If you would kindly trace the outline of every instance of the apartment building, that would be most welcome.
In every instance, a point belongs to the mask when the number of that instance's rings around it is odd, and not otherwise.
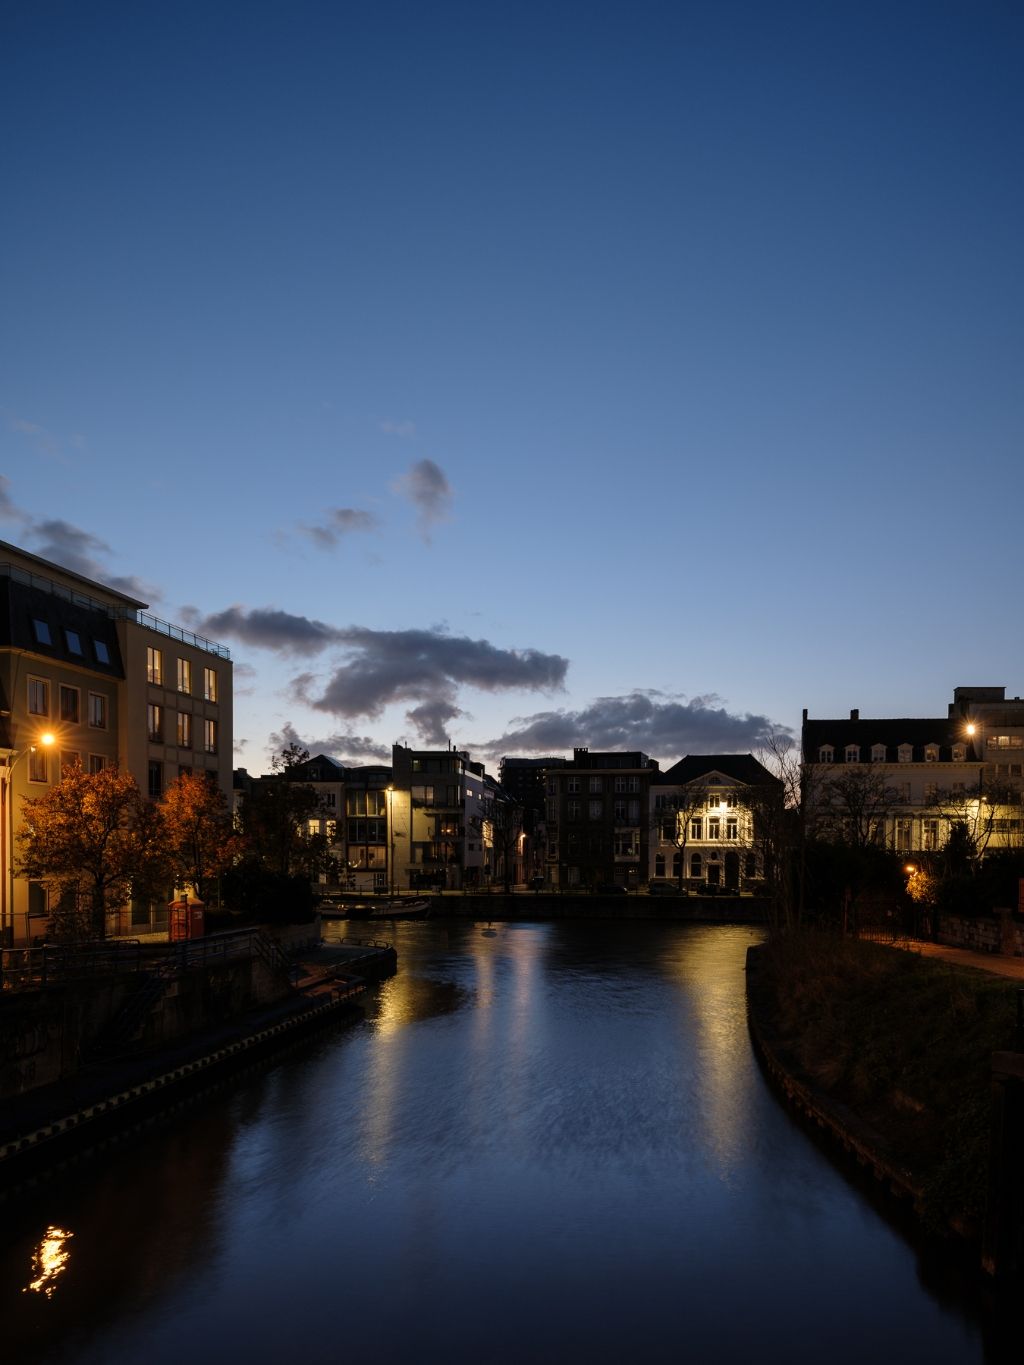
[[[649,877],[653,885],[664,881],[694,892],[754,889],[764,874],[758,822],[770,816],[769,805],[782,806],[782,783],[751,754],[722,754],[718,755],[690,755],[653,778],[651,786],[651,829]]]
[[[638,751],[592,752],[586,747],[575,747],[572,760],[546,770],[545,819],[549,883],[570,889],[612,884],[633,888],[647,877],[650,837],[649,801],[651,784],[660,770],[657,761]]]
[[[37,796],[59,780],[63,768],[77,760],[90,772],[115,763],[133,775],[143,793],[155,798],[184,770],[206,773],[232,799],[232,676],[229,650],[147,613],[147,604],[4,542],[0,544],[0,745],[3,807],[0,823],[0,937],[6,945],[23,943],[45,932],[48,910],[44,888],[14,877],[12,853],[23,798]],[[136,906],[132,922],[139,927],[161,914],[162,907]]]
[[[945,717],[882,719],[862,718],[857,708],[841,719],[816,720],[803,713],[802,752],[806,790],[820,829],[827,834],[830,828],[856,839],[869,839],[901,853],[931,852],[943,847],[953,823],[965,825],[981,855],[998,849],[1024,846],[1024,814],[1021,795],[1024,778],[1024,699],[1005,697],[1005,687],[957,687]]]

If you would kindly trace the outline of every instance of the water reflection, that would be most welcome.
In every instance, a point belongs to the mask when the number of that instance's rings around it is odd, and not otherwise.
[[[51,1298],[56,1288],[59,1276],[66,1270],[70,1255],[68,1244],[74,1233],[51,1225],[32,1254],[32,1278],[22,1291],[41,1293],[47,1298]]]
[[[0,1269],[5,1358],[113,1365],[225,1354],[260,1363],[316,1355],[343,1337],[347,1354],[385,1362],[435,1355],[459,1361],[742,1361],[771,1349],[789,1361],[860,1365],[865,1356],[942,1365],[984,1359],[979,1320],[951,1290],[941,1303],[921,1285],[915,1253],[801,1132],[763,1083],[746,1035],[743,966],[751,930],[655,925],[409,925],[396,926],[400,973],[375,989],[362,1024],[327,1031],[146,1136],[35,1192],[4,1226],[11,1248]],[[64,1254],[54,1295],[22,1292],[31,1256],[33,1283]]]

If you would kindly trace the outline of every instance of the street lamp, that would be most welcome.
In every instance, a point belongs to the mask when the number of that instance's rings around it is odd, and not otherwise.
[[[15,920],[14,909],[14,888],[15,884],[13,851],[14,839],[14,805],[13,778],[16,765],[28,754],[34,753],[38,747],[50,748],[56,740],[52,733],[46,732],[39,736],[37,742],[29,745],[20,751],[8,750],[7,760],[3,770],[3,798],[6,809],[6,818],[0,822],[4,844],[3,850],[6,867],[6,875],[2,880],[4,898],[0,918],[0,947],[12,946]]]

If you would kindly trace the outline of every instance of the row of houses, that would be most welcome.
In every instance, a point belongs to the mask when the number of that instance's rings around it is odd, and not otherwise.
[[[692,889],[755,889],[764,874],[762,846],[765,820],[784,801],[780,779],[751,754],[690,755],[666,770],[644,752],[574,750],[572,755],[502,758],[498,778],[460,749],[418,750],[396,744],[390,765],[350,766],[321,753],[293,766],[284,778],[310,784],[319,796],[313,823],[331,851],[323,879],[356,890],[464,889],[494,885],[574,888],[674,884]],[[232,662],[227,648],[150,614],[147,603],[0,541],[0,944],[30,941],[45,925],[49,909],[43,886],[16,877],[12,852],[22,798],[40,795],[76,760],[89,772],[117,762],[155,800],[182,771],[203,773],[229,797],[255,782],[282,780],[232,772]],[[869,719],[855,709],[843,718],[813,719],[804,711],[801,738],[803,793],[818,830],[912,854],[939,849],[956,823],[967,827],[980,853],[1024,844],[1024,702],[1001,687],[957,687],[945,717]],[[151,912],[143,905],[132,910],[140,930]]]

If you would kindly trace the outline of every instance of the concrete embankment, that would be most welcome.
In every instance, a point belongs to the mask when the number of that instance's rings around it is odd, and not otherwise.
[[[164,1045],[75,1068],[56,1081],[7,1096],[0,1111],[0,1191],[89,1150],[115,1140],[213,1084],[224,1081],[271,1049],[276,1049],[348,1013],[357,1014],[369,981],[395,972],[395,949],[379,943],[306,951],[296,961],[294,985],[281,999],[205,1026]]]

